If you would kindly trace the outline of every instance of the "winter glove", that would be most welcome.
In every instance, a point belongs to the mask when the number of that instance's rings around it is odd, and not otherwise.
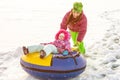
[[[64,56],[68,55],[68,50],[64,50],[63,53]]]

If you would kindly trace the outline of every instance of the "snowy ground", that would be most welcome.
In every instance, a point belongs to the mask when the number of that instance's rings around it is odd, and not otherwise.
[[[56,16],[52,18],[51,16],[53,16],[56,14],[54,10],[50,11],[45,8],[41,10],[40,6],[37,3],[37,1],[32,4],[36,4],[37,5],[33,7],[29,4],[29,2],[27,6],[25,6],[28,2],[23,0],[16,2],[17,0],[13,0],[6,2],[8,0],[1,0],[0,3],[0,25],[2,25],[0,32],[1,32],[0,37],[1,35],[0,44],[0,80],[39,80],[29,75],[25,72],[22,69],[19,63],[22,51],[20,46],[23,45],[30,45],[35,43],[36,45],[38,42],[49,41],[45,38],[41,39],[38,38],[41,37],[48,36],[48,34],[53,34],[59,27],[58,25],[67,9],[68,8],[70,7],[70,4],[65,9],[64,7],[60,8],[62,4],[63,5],[67,4],[69,2],[63,0],[59,2],[56,2],[56,5],[61,4],[58,6],[60,11],[64,11],[56,13],[60,16]],[[103,9],[104,3],[102,7],[103,10],[99,9],[97,6],[99,2],[102,3],[102,0],[100,1],[93,1],[97,4],[92,3],[88,3],[84,1],[83,2],[86,7],[84,8],[88,8],[90,9],[85,9],[86,14],[88,17],[89,22],[88,25],[88,31],[85,38],[86,48],[87,52],[86,53],[91,57],[86,58],[87,62],[87,67],[84,73],[79,76],[71,80],[120,80],[119,75],[120,77],[120,10],[115,7],[111,7],[111,10],[109,10],[110,6],[109,6],[108,10],[103,11],[105,10]],[[44,34],[48,26],[52,27],[50,26],[54,26],[51,31],[50,28],[49,27],[50,33],[48,30],[48,33]],[[93,7],[87,7],[91,5],[91,4],[95,6],[97,10],[91,9]],[[46,16],[43,14],[47,14],[48,11],[49,13],[49,19],[47,18],[43,18]],[[43,24],[47,24],[43,21],[47,20],[51,22],[46,25]],[[49,36],[50,41],[54,37],[53,36]],[[39,27],[42,25],[44,25],[40,31]],[[39,15],[39,13],[42,11],[42,15]],[[70,0],[71,4],[74,0]],[[51,9],[55,9],[57,8],[51,7]],[[59,19],[55,21],[54,21],[57,17]],[[31,28],[35,25],[35,29]],[[8,28],[8,25],[10,25],[11,28]],[[45,35],[36,35],[38,34],[43,34]],[[55,23],[54,25],[52,21],[56,22]],[[22,7],[21,4],[25,4]],[[116,3],[115,1],[116,5],[117,7],[117,1]],[[96,12],[98,14],[93,14]],[[33,33],[31,29],[35,30],[33,31]],[[43,7],[42,3],[40,3],[42,6]],[[20,27],[15,27],[15,26],[19,26]],[[31,31],[26,31],[26,30],[30,30]],[[55,31],[53,33],[52,30],[53,30]],[[15,30],[12,29],[15,28]],[[45,30],[43,31],[41,31],[41,30]],[[15,4],[17,5],[12,5]],[[31,11],[32,8],[32,13]],[[101,12],[98,11],[100,10]],[[11,11],[12,13],[9,12]],[[39,22],[42,21],[41,23]],[[22,29],[22,34],[21,32]],[[25,37],[28,36],[27,38]],[[21,37],[22,39],[19,38]]]

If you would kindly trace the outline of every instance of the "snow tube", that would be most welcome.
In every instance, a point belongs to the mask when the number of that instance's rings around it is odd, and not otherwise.
[[[50,54],[49,56],[42,59],[39,58],[39,53],[35,53],[24,55],[21,57],[20,63],[23,69],[24,70],[31,75],[38,78],[50,79],[54,80],[55,79],[57,80],[62,79],[62,80],[64,79],[68,79],[73,78],[79,75],[83,72],[84,72],[84,71],[86,67],[86,60],[80,55],[78,54],[80,53],[74,52],[70,52],[72,53],[66,56],[61,55],[63,54]]]

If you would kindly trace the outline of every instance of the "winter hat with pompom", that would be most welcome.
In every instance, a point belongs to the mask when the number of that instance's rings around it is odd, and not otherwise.
[[[74,2],[73,7],[73,12],[76,12],[81,13],[82,11],[83,6],[81,2]]]

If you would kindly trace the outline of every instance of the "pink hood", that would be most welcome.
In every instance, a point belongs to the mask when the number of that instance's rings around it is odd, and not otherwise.
[[[65,36],[64,40],[69,40],[70,38],[70,33],[67,31],[63,29],[60,29],[56,35],[55,34],[55,39],[58,40],[59,34],[63,33]]]

